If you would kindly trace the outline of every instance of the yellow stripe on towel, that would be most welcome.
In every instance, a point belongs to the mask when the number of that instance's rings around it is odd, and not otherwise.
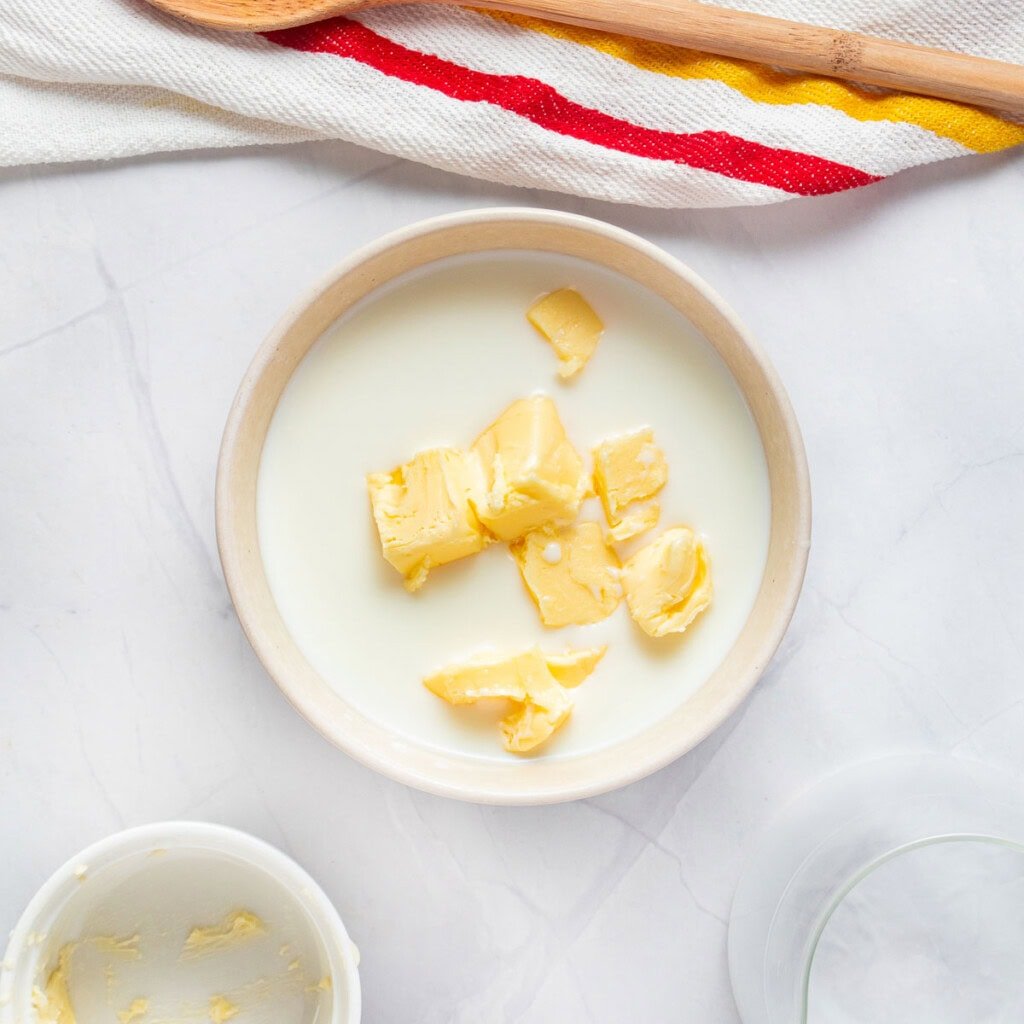
[[[573,26],[558,24],[527,16],[503,12],[478,11],[512,25],[591,48],[631,64],[641,70],[682,79],[719,81],[754,101],[777,105],[815,104],[832,108],[860,121],[884,121],[910,123],[980,153],[998,151],[1024,142],[1024,125],[1014,124],[984,110],[951,102],[903,93],[875,92],[827,78],[782,72],[764,65]]]

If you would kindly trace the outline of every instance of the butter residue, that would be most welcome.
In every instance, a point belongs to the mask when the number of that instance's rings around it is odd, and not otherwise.
[[[423,684],[434,694],[455,705],[470,704],[485,699],[503,699],[513,702],[514,710],[499,723],[506,749],[514,753],[527,753],[548,739],[569,718],[574,704],[566,688],[580,684],[605,654],[605,647],[565,652],[561,655],[548,656],[536,648],[510,655],[481,654],[464,662],[446,667],[426,677]]]
[[[89,940],[100,951],[127,959],[136,960],[141,958],[139,947],[140,936],[135,934],[127,937],[121,938],[113,936],[98,936]]]
[[[239,910],[228,914],[222,922],[214,925],[194,927],[189,933],[182,950],[181,959],[188,959],[215,953],[231,948],[266,932],[266,925],[256,914],[246,910]]]
[[[679,526],[667,530],[652,542],[634,554],[623,566],[622,577],[628,608],[633,618],[645,633],[653,637],[661,637],[671,633],[681,633],[710,605],[713,594],[709,560],[704,544],[689,527]]]
[[[67,943],[59,949],[57,965],[47,978],[44,989],[33,987],[31,999],[39,1024],[76,1024],[76,1017],[70,1000],[67,977],[71,959],[76,947],[76,943]]]
[[[35,1010],[38,1024],[76,1024],[76,1018],[69,992],[68,977],[73,957],[80,946],[89,945],[106,954],[132,960],[140,959],[139,934],[124,937],[110,936],[93,936],[63,945],[58,952],[57,966],[50,972],[43,989],[35,986],[32,991],[32,1005]],[[112,990],[114,976],[113,967],[109,964],[104,968],[108,993]],[[131,1006],[136,1007],[138,999]]]
[[[147,1014],[149,1007],[149,1000],[146,998],[135,998],[125,1010],[118,1012],[117,1016],[121,1024],[130,1024],[142,1018]]]
[[[604,331],[604,325],[587,301],[575,289],[563,288],[543,296],[532,305],[527,312],[527,319],[541,335],[551,343],[559,362],[558,372],[560,377],[568,379],[580,371],[592,356]]]
[[[606,544],[600,524],[593,522],[582,522],[566,528],[546,527],[529,533],[510,547],[524,582],[538,609],[542,623],[549,628],[591,624],[602,620],[614,612],[622,597],[622,588],[618,581],[620,560]],[[559,558],[553,561],[547,556],[550,548],[558,548]]]
[[[239,1007],[222,995],[218,995],[211,998],[209,1006],[209,1018],[212,1024],[224,1024],[237,1015],[240,1011]]]

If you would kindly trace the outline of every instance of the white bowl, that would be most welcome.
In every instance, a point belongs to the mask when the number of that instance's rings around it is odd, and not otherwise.
[[[358,1024],[361,1006],[357,951],[332,903],[307,873],[283,853],[246,833],[206,823],[168,822],[125,830],[93,844],[57,870],[34,896],[12,933],[0,974],[0,1024],[26,1024],[37,1017],[32,1006],[33,988],[43,989],[61,948],[86,936],[95,938],[105,923],[117,918],[142,936],[140,967],[146,967],[148,943],[169,942],[172,956],[177,958],[182,929],[223,919],[226,913],[242,909],[255,890],[267,908],[265,920],[286,919],[305,947],[316,951],[331,988],[320,1005],[330,1004],[330,1015],[316,1024]],[[149,968],[154,988],[172,988],[174,984],[156,963]],[[235,971],[245,967],[244,959],[232,955],[229,964],[214,962],[214,970]],[[215,891],[196,898],[191,882],[208,890],[211,870],[218,872]],[[153,909],[161,899],[170,907],[177,929]],[[167,865],[175,865],[176,886],[166,884]],[[142,895],[137,902],[121,894],[134,890]],[[268,937],[277,952],[277,941],[272,929]],[[230,988],[231,979],[221,976],[218,982]],[[132,989],[131,996],[149,995]],[[165,886],[159,896],[150,895]]]
[[[759,678],[786,630],[802,585],[810,539],[810,497],[803,443],[787,397],[769,362],[721,299],[692,271],[658,248],[629,233],[594,220],[550,211],[500,208],[441,217],[386,236],[351,256],[289,311],[261,347],[242,382],[226,425],[217,480],[217,535],[225,577],[242,625],[263,665],[295,707],[321,733],[359,761],[392,778],[434,793],[480,802],[534,804],[580,798],[630,783],[669,763],[699,743],[734,711]],[[446,257],[511,250],[563,254],[607,268],[639,283],[680,312],[715,349],[742,392],[762,442],[771,494],[771,520],[766,564],[754,606],[732,647],[696,693],[658,721],[609,745],[571,756],[514,760],[466,756],[421,743],[362,713],[314,669],[290,632],[274,600],[261,554],[257,518],[257,487],[264,442],[280,397],[300,362],[325,330],[354,304],[397,277]]]

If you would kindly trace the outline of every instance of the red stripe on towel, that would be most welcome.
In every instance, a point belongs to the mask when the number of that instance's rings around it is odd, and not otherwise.
[[[723,132],[674,133],[640,126],[569,100],[544,82],[523,76],[488,74],[397,44],[357,22],[342,17],[305,26],[267,33],[264,37],[278,45],[303,52],[331,54],[360,62],[392,77],[433,90],[460,101],[488,103],[518,115],[547,130],[629,155],[676,163],[800,195],[822,195],[870,184],[881,179],[860,169],[809,154],[768,146]]]

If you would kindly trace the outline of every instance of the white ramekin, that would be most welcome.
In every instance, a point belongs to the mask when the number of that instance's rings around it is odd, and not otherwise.
[[[306,913],[310,926],[314,929],[330,971],[334,995],[331,1017],[324,1024],[358,1024],[362,1012],[358,969],[358,953],[332,903],[312,878],[287,855],[249,834],[223,826],[197,822],[163,822],[130,829],[113,834],[82,851],[58,869],[33,897],[11,934],[0,974],[0,1024],[28,1024],[36,1019],[32,1004],[32,991],[45,973],[47,953],[60,938],[51,932],[85,890],[82,878],[105,872],[145,871],[147,864],[156,864],[150,855],[155,851],[183,850],[238,862],[259,870],[286,888]]]

